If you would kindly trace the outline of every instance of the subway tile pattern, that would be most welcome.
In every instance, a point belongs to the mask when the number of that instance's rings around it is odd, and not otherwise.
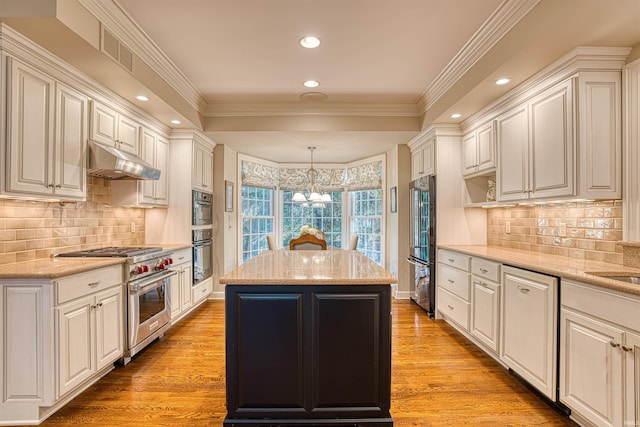
[[[622,239],[622,200],[608,201],[554,203],[527,206],[519,206],[489,209],[487,217],[487,245],[497,246],[565,256],[580,259],[623,264],[623,248],[619,243]],[[566,224],[566,236],[560,236],[561,223]],[[510,223],[511,232],[506,234],[507,222]]]
[[[110,246],[132,246],[145,244],[145,218],[144,209],[132,208],[122,208],[110,206],[110,181],[94,177],[88,177],[88,186],[87,201],[68,203],[0,199],[0,264],[48,258],[56,253]],[[131,223],[135,223],[135,232],[131,232]]]

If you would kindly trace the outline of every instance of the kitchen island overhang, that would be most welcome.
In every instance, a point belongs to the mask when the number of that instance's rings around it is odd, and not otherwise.
[[[393,426],[390,413],[391,367],[391,283],[398,283],[395,277],[359,252],[336,249],[321,251],[291,251],[283,249],[262,253],[219,280],[226,285],[225,295],[227,400],[227,415],[224,426],[279,426],[283,425],[310,426]]]

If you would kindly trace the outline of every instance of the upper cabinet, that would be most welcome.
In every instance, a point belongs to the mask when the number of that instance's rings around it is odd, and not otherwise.
[[[495,140],[494,123],[491,121],[463,135],[462,143],[463,169],[463,176],[467,177],[477,175],[481,175],[495,173],[496,164],[495,157]]]
[[[5,142],[7,155],[4,165],[7,178],[2,193],[10,195],[33,197],[42,196],[66,200],[78,200],[86,197],[86,160],[85,156],[88,100],[85,95],[60,83],[41,71],[14,58],[7,58],[7,69],[9,76],[7,99],[7,129]]]
[[[421,143],[411,151],[411,172],[412,180],[414,180],[424,176],[435,174],[435,138],[431,138]]]
[[[195,142],[193,148],[193,160],[192,169],[193,173],[192,180],[192,185],[194,189],[198,189],[207,192],[213,192],[213,153],[211,148],[203,144]]]
[[[90,131],[90,137],[91,139],[117,148],[135,155],[140,155],[140,137],[141,125],[132,119],[110,107],[99,102],[92,101],[92,117]]]

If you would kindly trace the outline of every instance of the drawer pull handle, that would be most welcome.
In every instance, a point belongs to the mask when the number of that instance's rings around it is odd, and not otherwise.
[[[531,289],[520,286],[518,286],[518,288],[521,292],[526,294],[527,293],[531,291],[529,290]]]
[[[103,306],[103,302],[99,302],[97,305],[97,307],[102,307]]]
[[[97,282],[92,282],[88,283],[88,286],[93,287],[100,285],[101,282],[99,281],[95,281]]]
[[[186,257],[180,257],[177,259],[182,260]]]
[[[616,342],[618,341],[613,340],[609,342],[610,346],[615,348],[620,346],[620,343]]]
[[[455,283],[455,280],[449,278],[448,281],[448,282],[452,284]]]
[[[454,310],[454,307],[450,305],[447,305],[447,306],[450,310]]]
[[[484,274],[488,273],[488,270],[483,268],[480,268],[480,272],[484,273]]]
[[[485,283],[481,281],[477,283],[483,287],[488,288],[488,285]]]
[[[454,263],[455,261],[455,259],[450,258],[447,260],[451,263]]]
[[[627,346],[628,345],[623,345],[621,346],[624,351],[628,352],[633,351],[633,347]]]

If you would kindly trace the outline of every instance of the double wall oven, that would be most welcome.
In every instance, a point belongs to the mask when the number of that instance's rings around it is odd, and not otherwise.
[[[213,262],[212,255],[212,230],[213,216],[212,212],[213,208],[212,202],[213,194],[196,190],[192,190],[192,221],[193,267],[193,284],[194,286],[212,276],[213,272],[212,267]]]
[[[157,338],[162,336],[170,326],[169,277],[178,273],[168,268],[173,264],[172,251],[164,251],[158,247],[106,247],[95,249],[57,254],[61,257],[121,257],[126,258],[125,276],[126,304],[126,322],[127,328],[124,361],[125,366],[133,356]]]

